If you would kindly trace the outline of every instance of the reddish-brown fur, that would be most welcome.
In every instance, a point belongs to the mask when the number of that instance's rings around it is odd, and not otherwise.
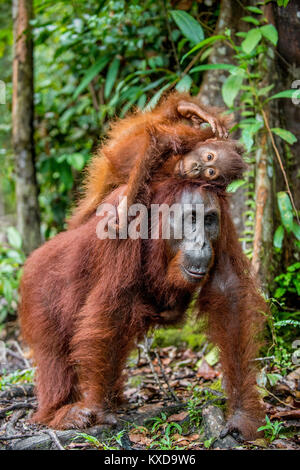
[[[143,112],[139,111],[122,120],[116,120],[108,134],[108,139],[99,149],[88,167],[85,183],[85,193],[75,210],[69,222],[69,228],[75,228],[84,222],[95,212],[97,207],[106,195],[113,189],[129,182],[127,190],[128,203],[131,204],[135,198],[137,186],[149,179],[149,172],[153,176],[153,169],[144,156],[154,136],[159,144],[165,140],[171,143],[168,154],[164,155],[165,160],[172,155],[182,155],[191,150],[200,142],[215,137],[211,127],[203,128],[190,126],[191,120],[183,120],[183,115],[178,112],[180,102],[195,104],[217,123],[218,128],[226,129],[231,121],[230,117],[221,115],[221,109],[203,106],[196,97],[192,97],[187,93],[180,93],[176,92],[168,95],[153,111]],[[165,175],[171,173],[167,166],[165,171],[160,174]]]
[[[104,182],[98,174],[99,168],[96,159],[88,180],[87,195],[74,218],[79,217],[69,230],[60,234],[37,250],[27,260],[21,285],[20,321],[24,338],[33,349],[38,371],[37,390],[39,405],[35,420],[57,428],[84,427],[93,422],[114,422],[110,411],[122,398],[123,371],[129,352],[134,348],[136,340],[155,324],[170,324],[183,320],[192,295],[200,285],[187,282],[179,268],[181,253],[171,256],[166,240],[131,240],[99,240],[96,235],[96,226],[99,220],[93,212],[100,201],[96,188]],[[209,332],[212,339],[220,348],[229,402],[229,428],[241,430],[245,438],[253,438],[264,414],[255,386],[254,358],[258,347],[256,336],[261,328],[265,306],[250,270],[250,266],[240,247],[229,213],[227,201],[221,187],[199,180],[178,179],[171,177],[151,181],[154,173],[174,151],[181,155],[212,134],[210,130],[196,129],[180,123],[146,125],[143,117],[140,131],[126,124],[113,131],[112,140],[106,147],[119,162],[123,161],[121,153],[135,148],[135,139],[143,141],[142,154],[139,146],[139,158],[130,176],[127,191],[131,181],[138,181],[131,196],[134,202],[150,202],[171,205],[179,199],[183,190],[201,192],[205,201],[212,197],[216,208],[221,215],[221,234],[214,248],[213,262],[198,298],[199,314],[208,316]],[[124,188],[120,187],[110,194],[106,201],[117,206]]]
[[[34,252],[26,263],[21,288],[20,320],[24,338],[33,349],[37,367],[37,390],[39,407],[34,419],[55,428],[85,427],[92,422],[112,422],[112,417],[108,410],[121,399],[123,379],[122,373],[128,354],[134,347],[136,339],[141,336],[153,325],[158,323],[165,324],[165,318],[159,314],[165,310],[176,311],[173,322],[184,319],[184,315],[195,286],[185,281],[168,254],[165,240],[99,240],[96,235],[97,216],[92,216],[89,221],[75,229],[63,232]],[[198,297],[199,303],[199,314],[207,314],[209,318],[209,332],[213,341],[220,347],[221,357],[233,426],[241,430],[245,438],[252,438],[263,414],[255,385],[255,370],[253,361],[257,350],[256,334],[262,323],[265,306],[250,271],[249,263],[243,254],[230,218],[226,198],[219,196],[222,232],[215,250],[215,261],[208,280]],[[192,191],[201,191],[205,195],[207,190],[196,182],[183,181],[172,184],[166,181],[156,184],[153,202],[170,204],[177,199],[184,187]],[[107,198],[116,205],[120,189]]]

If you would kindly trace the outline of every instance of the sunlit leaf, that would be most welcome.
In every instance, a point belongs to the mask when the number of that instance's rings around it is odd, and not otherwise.
[[[274,236],[273,243],[274,247],[280,249],[282,248],[282,244],[284,236],[284,229],[282,225],[280,225],[276,230]]]
[[[193,73],[201,71],[210,70],[228,70],[230,71],[239,69],[237,67],[231,64],[204,64],[195,67],[190,70],[190,73]]]
[[[217,35],[210,37],[200,42],[195,46],[188,52],[184,55],[181,61],[182,62],[183,62],[185,58],[189,56],[191,54],[207,45],[215,42],[218,40],[224,40],[227,38],[223,35]]]
[[[116,58],[111,62],[111,63],[108,69],[108,72],[106,78],[104,90],[104,97],[107,99],[109,97],[116,80],[118,74],[120,63],[120,59]]]
[[[195,18],[194,18],[186,12],[181,10],[172,10],[171,15],[176,24],[181,31],[184,36],[193,44],[197,44],[202,41],[203,41],[204,37],[204,33],[202,28]]]
[[[74,92],[73,99],[76,99],[80,94],[89,84],[105,67],[108,63],[110,59],[110,57],[108,56],[104,56],[97,60],[94,65],[89,68],[86,72],[81,82]]]
[[[186,75],[177,83],[176,88],[179,92],[184,92],[189,91],[193,82],[192,78],[188,75]]]
[[[283,191],[277,193],[277,197],[278,205],[282,222],[287,231],[290,232],[293,228],[293,212],[291,202],[289,197],[287,193]]]
[[[233,74],[228,77],[224,83],[222,87],[222,96],[225,103],[228,107],[232,107],[234,102],[234,100],[239,92],[243,82],[244,77],[243,74],[237,73],[238,74]]]
[[[292,145],[293,144],[297,141],[297,139],[295,135],[289,131],[281,128],[271,128],[272,132],[280,137],[287,142]]]
[[[262,38],[262,34],[258,28],[254,28],[250,30],[249,30],[244,40],[241,45],[243,50],[246,54],[249,54],[257,45],[261,39]]]
[[[9,245],[15,249],[20,249],[22,245],[22,239],[19,233],[15,227],[9,227],[6,232],[7,234]]]
[[[260,30],[263,36],[267,39],[268,39],[275,47],[278,41],[278,33],[276,29],[272,24],[270,24],[260,27]]]
[[[237,190],[239,188],[245,184],[246,182],[246,180],[237,180],[230,183],[227,188],[227,192],[231,193],[235,193]]]

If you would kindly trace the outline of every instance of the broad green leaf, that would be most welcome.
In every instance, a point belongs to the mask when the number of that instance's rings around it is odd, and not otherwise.
[[[282,222],[287,231],[290,232],[293,228],[293,212],[291,202],[289,197],[287,193],[283,191],[277,193],[277,197],[278,205]]]
[[[292,145],[293,144],[297,141],[297,139],[293,133],[284,129],[278,128],[272,128],[271,130],[272,132],[280,137],[287,142]]]
[[[222,96],[225,103],[228,107],[232,107],[235,99],[242,85],[243,81],[244,78],[242,74],[233,74],[228,77],[224,83],[222,87]]]
[[[262,38],[262,34],[258,28],[254,28],[250,30],[249,30],[244,40],[241,45],[243,50],[246,54],[249,54],[257,45],[261,39]]]
[[[7,234],[9,245],[15,249],[21,249],[22,244],[22,240],[20,235],[16,228],[14,227],[9,227],[7,230]]]
[[[188,75],[186,75],[177,83],[176,88],[179,92],[182,92],[189,91],[193,82],[192,78]]]
[[[280,225],[276,230],[274,236],[273,243],[274,247],[280,249],[282,248],[282,244],[284,236],[284,229],[282,225]]]
[[[204,33],[202,28],[195,18],[194,18],[186,12],[181,10],[171,10],[171,15],[173,19],[182,33],[191,43],[196,44],[204,40]]]
[[[195,46],[188,52],[184,55],[181,61],[182,62],[184,61],[186,57],[198,50],[209,44],[211,44],[217,41],[218,40],[222,40],[228,39],[223,35],[217,35],[210,37],[200,42]]]
[[[274,373],[270,373],[272,374],[267,374],[267,379],[268,377],[271,386],[277,385],[276,384],[277,382],[282,379],[282,375],[280,374]]]
[[[81,82],[74,92],[73,99],[76,99],[80,94],[89,84],[105,67],[108,63],[111,57],[107,56],[103,56],[90,67],[86,72]]]
[[[108,72],[106,78],[104,90],[104,97],[107,99],[109,97],[116,80],[118,74],[120,63],[120,59],[116,58],[111,62],[111,63],[108,69]]]
[[[263,36],[267,39],[268,39],[275,47],[278,41],[278,34],[277,29],[271,24],[270,24],[260,27],[260,30]]]
[[[4,278],[3,281],[3,294],[7,302],[10,304],[12,300],[13,292],[13,287],[9,279]]]
[[[231,71],[239,69],[237,67],[231,64],[203,64],[205,65],[200,65],[195,67],[190,70],[190,73],[193,73],[201,71],[210,70],[227,70]]]
[[[80,153],[73,153],[66,156],[68,163],[78,171],[81,171],[83,168],[85,164],[85,160],[84,156]]]
[[[296,240],[300,240],[300,227],[298,223],[297,222],[293,222],[293,224],[292,231],[295,236],[298,239]]]
[[[280,298],[285,294],[286,290],[286,289],[282,287],[278,287],[280,288],[277,288],[274,294],[275,299],[276,298]]]
[[[227,188],[227,192],[231,193],[235,193],[237,190],[239,188],[245,184],[246,182],[246,180],[237,180],[230,183]]]

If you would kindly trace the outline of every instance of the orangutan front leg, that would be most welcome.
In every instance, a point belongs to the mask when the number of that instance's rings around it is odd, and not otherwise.
[[[187,119],[191,119],[195,127],[199,127],[201,122],[205,122],[209,123],[211,127],[214,134],[218,134],[220,138],[227,138],[228,134],[227,130],[223,125],[219,119],[219,118],[213,115],[206,111],[199,105],[195,103],[183,100],[178,103],[177,109],[179,113]]]

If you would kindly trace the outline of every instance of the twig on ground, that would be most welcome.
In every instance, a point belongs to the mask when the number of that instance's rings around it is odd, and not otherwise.
[[[150,356],[149,339],[146,335],[143,342],[145,343],[141,343],[141,346],[144,352],[149,364],[151,371],[158,386],[162,394],[167,396],[167,398],[169,398],[168,394],[164,388],[163,388],[160,380],[155,370]]]
[[[1,435],[0,436],[0,441],[6,441],[11,440],[24,439],[35,436],[37,434],[32,433],[30,434],[17,434],[13,436]]]
[[[262,386],[261,387],[261,388],[280,403],[287,407],[289,407],[293,409],[296,409],[296,407],[287,403],[286,403],[280,399],[267,389],[266,387]]]
[[[65,449],[60,442],[55,431],[50,429],[47,429],[46,432],[50,437],[55,444],[58,449],[61,450],[65,450]]]
[[[0,418],[1,418],[5,417],[7,412],[12,411],[18,409],[23,409],[21,408],[28,409],[33,409],[37,407],[30,403],[20,402],[22,403],[16,403],[9,406],[1,410],[0,411]]]
[[[16,340],[12,340],[8,342],[10,343],[8,344],[12,344],[16,349],[24,363],[27,368],[31,368],[31,364],[29,362],[26,358],[23,351],[22,350],[20,346]]]
[[[162,376],[168,388],[169,392],[176,402],[180,402],[180,400],[177,396],[175,392],[169,383],[168,379],[165,373],[164,368],[161,362],[160,356],[156,348],[155,347],[154,352],[156,357],[161,371]]]

